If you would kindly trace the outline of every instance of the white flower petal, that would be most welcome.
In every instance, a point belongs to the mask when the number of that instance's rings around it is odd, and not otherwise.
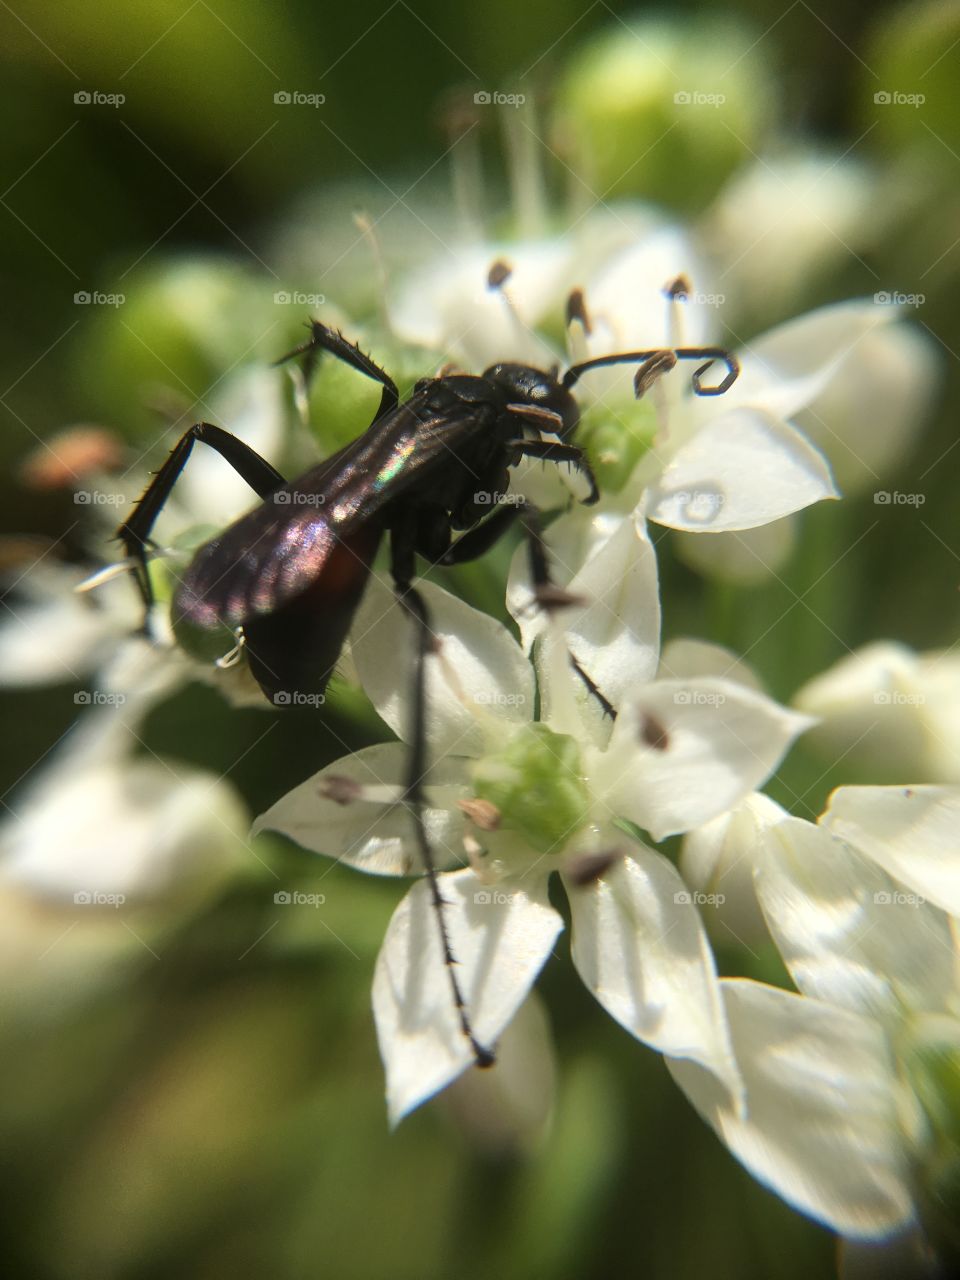
[[[960,917],[960,788],[948,786],[881,787],[846,786],[834,791],[821,821],[828,830],[853,845],[901,883],[954,916]]]
[[[717,532],[752,528],[780,518],[823,499],[838,497],[826,460],[797,430],[770,414],[755,409],[745,408],[729,411],[708,422],[678,449],[659,477],[648,489],[646,510],[648,518],[673,528],[697,532]]]
[[[458,1124],[472,1143],[483,1151],[500,1158],[532,1153],[539,1147],[549,1128],[553,1110],[556,1079],[555,1053],[546,1006],[533,988],[505,1029],[497,1045],[497,1061],[495,1070],[467,1070],[450,1085],[442,1097]]]
[[[853,652],[802,687],[792,700],[798,708],[819,717],[822,722],[811,734],[811,743],[833,759],[840,758],[870,771],[869,777],[878,782],[895,782],[907,778],[921,782],[960,782],[960,656],[949,651],[918,654],[901,644],[881,640]]]
[[[942,379],[941,353],[931,334],[902,322],[874,327],[852,348],[823,391],[795,419],[797,425],[826,453],[841,489],[847,492],[884,487],[878,483],[912,447],[940,390]]]
[[[428,606],[432,630],[440,645],[440,651],[427,657],[426,734],[433,754],[478,755],[484,748],[486,726],[519,725],[532,719],[534,703],[534,672],[519,646],[500,623],[431,583],[419,582],[417,588]],[[368,585],[351,633],[351,651],[362,685],[382,718],[402,739],[409,740],[412,722],[412,690],[414,663],[414,626],[387,586],[374,576]]]
[[[83,905],[137,903],[188,893],[196,886],[212,882],[233,865],[247,825],[244,807],[230,786],[215,777],[176,763],[169,765],[152,760],[97,763],[83,768],[72,751],[38,781],[4,829],[0,852],[4,877],[39,894]]]
[[[437,922],[426,881],[418,882],[403,899],[391,920],[378,960],[373,985],[373,1001],[379,1045],[386,1071],[388,1108],[392,1125],[459,1075],[473,1062],[472,1050],[461,1030],[451,996],[449,974],[443,962]],[[505,892],[486,889],[471,870],[444,874],[442,881],[446,921],[458,976],[478,1042],[492,1049],[528,993],[563,926],[561,917],[548,903],[546,881]]]
[[[286,835],[305,849],[334,858],[365,872],[386,875],[408,875],[422,870],[410,810],[400,802],[390,803],[389,794],[402,792],[408,767],[409,749],[399,742],[372,746],[336,761],[282,797],[254,822],[253,834],[268,829]],[[446,756],[430,768],[424,780],[426,806],[423,815],[430,846],[439,867],[462,862],[464,822],[456,801],[470,794],[463,760]],[[347,800],[350,782],[371,790],[372,795]],[[340,802],[324,792],[331,786],[345,800]]]
[[[677,870],[666,858],[646,848],[636,847],[594,882],[584,887],[567,885],[572,915],[572,958],[583,981],[611,1016],[644,1043],[667,1055],[692,1059],[708,1069],[735,1101],[742,1097],[742,1088],[726,1028],[713,959],[699,915]]]
[[[690,281],[693,292],[682,306],[683,338],[685,345],[699,346],[708,343],[717,324],[716,309],[704,301],[710,286],[705,265],[686,234],[678,227],[664,226],[613,257],[586,289],[586,302],[596,333],[587,341],[591,355],[660,348],[670,344],[667,321],[669,304],[664,292],[666,286],[682,275]]]
[[[759,678],[747,662],[728,648],[695,638],[679,637],[667,642],[661,654],[658,673],[659,678],[688,680],[703,676],[711,676],[730,680],[756,692],[762,692],[762,684]]]
[[[560,239],[499,244],[466,245],[449,249],[449,256],[410,276],[390,308],[392,329],[406,341],[443,351],[464,364],[468,372],[479,373],[497,360],[520,361],[548,368],[554,355],[532,328],[551,304],[561,305],[571,273],[571,244]],[[490,268],[499,261],[508,264],[512,271],[502,290],[489,287]],[[513,315],[504,294],[508,296],[517,316]]]
[[[739,167],[708,213],[707,238],[724,269],[723,281],[734,305],[750,316],[758,311],[786,314],[794,297],[810,289],[811,277],[819,279],[832,264],[847,265],[850,252],[873,240],[882,216],[869,172],[849,155],[792,148],[779,149],[775,155],[768,150],[760,160]]]
[[[595,764],[599,788],[611,810],[638,823],[657,840],[694,828],[730,808],[766,781],[795,737],[809,726],[811,720],[786,710],[768,698],[729,681],[705,678],[691,681],[658,681],[634,690],[621,708],[607,752]]]
[[[740,377],[727,394],[732,405],[750,405],[783,418],[790,418],[824,391],[834,376],[841,374],[844,360],[867,334],[896,320],[898,314],[893,308],[876,305],[872,300],[854,299],[822,307],[786,322],[760,336],[738,353],[741,369]],[[699,412],[708,412],[701,403]]]
[[[709,539],[693,533],[679,531],[675,533],[674,544],[678,559],[700,574],[727,582],[751,586],[765,582],[787,562],[795,549],[797,538],[796,516],[787,516],[755,528],[715,533]]]
[[[821,827],[796,818],[786,818],[762,834],[763,854],[757,861],[756,892],[781,955],[801,992],[894,1024],[906,1010],[944,1010],[956,983],[954,951],[946,916],[913,894],[905,893],[880,870]]]
[[[556,522],[560,527],[555,541],[552,527],[546,540],[556,582],[582,603],[565,608],[558,618],[569,652],[615,708],[631,685],[653,678],[659,653],[660,609],[656,555],[641,517],[577,519],[567,516]],[[519,623],[525,648],[549,629],[549,619],[544,610],[532,609],[528,567],[525,559],[515,561],[507,600]],[[544,719],[550,719],[550,688],[548,664],[539,664]]]
[[[0,629],[0,685],[11,687],[62,682],[79,682],[90,670],[100,664],[124,631],[133,632],[142,620],[142,608],[137,605],[135,588],[123,577],[103,583],[93,595],[74,591],[84,575],[71,567],[43,564],[29,571],[17,586],[26,596],[22,604],[12,594],[5,600],[5,620]]]
[[[767,927],[756,898],[754,886],[754,869],[761,855],[761,841],[768,827],[786,819],[789,815],[778,804],[760,792],[752,792],[735,808],[688,832],[683,841],[679,865],[685,881],[696,893],[712,896],[716,912],[706,915],[708,925],[713,926],[714,919],[745,945],[769,938]]]
[[[756,1177],[792,1205],[848,1237],[880,1237],[906,1225],[913,1217],[907,1154],[897,1124],[897,1078],[885,1038],[876,1023],[834,1006],[750,981],[725,979],[721,982],[733,1045],[746,1085],[746,1114],[739,1117],[713,1077],[693,1063],[667,1060],[676,1082],[737,1158]]]

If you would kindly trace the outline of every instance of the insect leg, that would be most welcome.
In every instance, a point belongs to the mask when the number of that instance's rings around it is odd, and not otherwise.
[[[495,1055],[479,1043],[473,1031],[467,1007],[456,972],[456,960],[451,946],[439,876],[423,818],[423,777],[425,772],[426,746],[425,712],[426,708],[426,662],[435,645],[426,603],[410,582],[413,568],[412,547],[401,530],[395,530],[392,544],[392,570],[397,598],[415,624],[417,636],[413,686],[413,720],[404,798],[410,809],[417,843],[424,867],[437,922],[444,962],[449,978],[452,997],[461,1031],[472,1049],[477,1066],[487,1067],[495,1063]]]
[[[274,362],[280,364],[299,356],[305,356],[304,369],[305,377],[310,378],[318,353],[325,350],[352,368],[379,383],[383,387],[380,404],[373,419],[374,423],[386,413],[396,408],[399,402],[399,392],[391,377],[355,344],[350,342],[339,333],[317,321],[311,321],[311,340]]]
[[[541,512],[530,502],[506,503],[485,520],[460,536],[437,563],[449,566],[469,561],[483,555],[518,520],[527,540],[531,576],[537,603],[547,609],[573,604],[577,600],[563,589],[555,585],[551,578],[547,553],[542,533]]]
[[[484,521],[457,539],[438,563],[445,565],[461,563],[478,557],[491,547],[513,524],[517,519],[523,517],[523,527],[528,543],[532,577],[537,602],[546,608],[576,603],[576,597],[553,584],[550,577],[539,512],[529,504],[513,504],[502,507]],[[575,672],[608,717],[615,720],[617,711],[570,651],[570,662]]]
[[[136,564],[135,577],[147,613],[146,625],[153,600],[153,593],[147,569],[146,552],[150,532],[183,469],[196,441],[201,441],[216,450],[260,497],[265,497],[285,483],[284,477],[256,452],[236,437],[216,426],[202,422],[193,425],[179,440],[164,463],[156,473],[128,519],[118,528],[116,536],[124,546],[127,554]]]
[[[599,500],[599,492],[593,472],[584,452],[576,446],[556,441],[528,440],[512,441],[510,447],[522,455],[559,463],[567,462],[573,465],[586,479],[590,486],[590,493],[583,502],[588,505],[592,505]]]
[[[513,525],[520,516],[522,503],[511,503],[499,506],[492,514],[456,539],[437,563],[443,566],[451,566],[478,558],[493,546]]]

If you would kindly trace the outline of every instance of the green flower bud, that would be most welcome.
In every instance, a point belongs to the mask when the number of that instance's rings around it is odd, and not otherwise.
[[[194,257],[144,270],[127,280],[119,305],[86,308],[77,346],[76,378],[99,414],[133,438],[149,432],[154,437],[164,412],[200,413],[212,387],[241,360],[273,359],[300,339],[303,313],[292,306],[275,306],[273,289],[233,265]],[[270,326],[278,317],[289,326],[285,329]]]
[[[370,423],[379,404],[382,391],[380,385],[330,355],[320,359],[310,385],[309,402],[309,425],[325,456],[356,439]],[[412,348],[376,331],[359,341],[362,350],[389,372],[396,382],[402,400],[408,396],[417,379],[434,375],[443,358],[421,348]],[[358,341],[357,331],[353,329],[347,335],[351,341]]]
[[[949,160],[950,153],[960,151],[960,84],[955,57],[948,56],[960,38],[960,8],[943,0],[890,10],[876,32],[872,49],[865,55],[875,75],[865,71],[861,80],[863,100],[862,116],[871,126],[871,144],[886,154],[891,146],[924,148],[935,161],[938,175],[952,174],[955,166]]]
[[[636,23],[627,31],[621,24],[585,45],[571,62],[559,93],[556,122],[560,143],[572,151],[575,166],[602,197],[638,195],[680,207],[695,208],[708,201],[734,169],[756,148],[762,131],[768,126],[773,102],[768,71],[752,33],[730,22],[698,18],[696,25],[652,20]]]

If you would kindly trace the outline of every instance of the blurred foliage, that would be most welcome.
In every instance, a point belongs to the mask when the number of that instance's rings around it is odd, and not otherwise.
[[[669,634],[699,633],[745,653],[782,699],[849,648],[884,635],[924,648],[953,645],[957,629],[956,436],[960,182],[960,9],[952,2],[867,7],[843,0],[827,12],[765,0],[673,8],[665,39],[691,80],[661,83],[661,95],[711,83],[700,61],[721,36],[743,52],[742,75],[731,77],[737,130],[705,135],[700,117],[644,107],[657,51],[648,40],[622,72],[637,92],[597,96],[597,60],[612,37],[644,16],[627,5],[398,3],[376,15],[352,6],[154,3],[19,0],[1,13],[2,207],[2,505],[6,529],[58,540],[57,555],[99,555],[67,494],[26,491],[17,467],[39,440],[72,421],[102,421],[129,440],[152,441],[170,420],[192,412],[237,361],[271,359],[297,340],[302,309],[273,306],[277,289],[317,287],[296,265],[309,209],[345,181],[402,214],[412,182],[443,161],[454,103],[482,88],[537,97],[560,152],[551,190],[562,192],[567,159],[588,164],[601,193],[621,171],[625,129],[637,153],[654,148],[616,188],[689,213],[772,131],[857,150],[880,170],[891,229],[870,251],[795,298],[795,311],[847,294],[892,287],[926,296],[917,318],[944,347],[944,405],[897,480],[927,494],[925,507],[875,508],[869,494],[803,514],[796,554],[779,576],[754,589],[706,584],[677,560],[666,532],[657,529]],[[50,1278],[255,1277],[597,1277],[613,1274],[783,1278],[830,1274],[834,1242],[754,1183],[703,1128],[654,1057],[606,1020],[572,977],[564,946],[541,983],[558,1043],[559,1091],[552,1131],[530,1159],[482,1154],[441,1099],[387,1134],[368,992],[375,952],[400,887],[337,870],[277,840],[259,842],[260,874],[188,919],[140,921],[139,937],[102,917],[63,941],[72,917],[22,900],[2,903],[0,1122],[4,1151],[0,1237],[9,1275]],[[208,690],[191,687],[151,717],[149,748],[228,774],[255,812],[333,757],[381,736],[368,718],[232,711]],[[68,688],[8,696],[2,777],[8,791],[66,729],[75,712]],[[332,365],[318,379],[311,404],[336,403],[339,412],[313,415],[325,449],[354,433],[370,391]],[[770,791],[808,817],[838,781],[798,747]],[[467,598],[500,613],[508,549],[452,576]],[[321,874],[328,907],[292,909],[276,929],[275,886],[314,892]],[[482,119],[482,159],[501,173],[495,113]],[[125,294],[122,309],[74,305],[81,290]],[[277,91],[325,94],[324,109],[273,103]],[[924,110],[876,102],[881,92],[925,95]],[[73,101],[80,91],[126,95],[122,107]],[[376,270],[367,256],[359,287],[375,297]],[[653,145],[674,124],[675,148]],[[495,212],[503,185],[486,192]]]

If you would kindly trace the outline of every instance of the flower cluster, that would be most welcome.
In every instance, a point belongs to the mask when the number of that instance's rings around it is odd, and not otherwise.
[[[958,812],[956,720],[927,690],[954,677],[953,659],[920,659],[890,645],[858,655],[797,693],[795,710],[776,704],[732,653],[697,641],[661,645],[661,596],[650,522],[703,546],[690,559],[741,576],[744,547],[766,573],[785,555],[784,521],[836,492],[828,442],[835,441],[849,474],[854,440],[896,433],[926,374],[926,361],[897,358],[917,343],[892,308],[855,300],[826,307],[735,347],[739,378],[722,396],[697,396],[687,367],[662,367],[636,392],[633,368],[597,369],[582,380],[582,439],[600,480],[601,502],[584,508],[574,480],[520,467],[517,490],[556,515],[545,544],[563,609],[537,609],[524,548],[515,557],[505,596],[518,634],[433,583],[422,586],[437,644],[427,658],[424,829],[440,873],[444,926],[477,1041],[494,1048],[524,1009],[565,925],[549,882],[559,876],[569,913],[572,962],[587,989],[619,1025],[665,1058],[676,1081],[741,1162],[788,1201],[848,1237],[873,1239],[916,1227],[956,1131],[960,1048]],[[137,756],[138,728],[150,707],[204,668],[172,645],[119,639],[132,621],[111,580],[94,608],[64,594],[64,572],[0,636],[5,678],[25,682],[96,667],[96,688],[113,692],[47,774],[3,839],[4,878],[55,897],[122,884],[127,897],[160,895],[185,874],[212,874],[239,839],[237,801],[227,784]],[[467,246],[442,266],[413,267],[389,298],[392,341],[475,373],[499,359],[553,366],[563,308],[568,359],[719,342],[715,287],[687,236],[642,208],[594,216],[563,238]],[[415,635],[387,580],[374,570],[354,622],[345,668],[398,739],[340,758],[275,802],[255,823],[323,856],[379,876],[416,877],[390,920],[373,976],[373,1005],[393,1124],[466,1073],[475,1058],[453,1005],[437,916],[410,819],[407,783]],[[909,727],[925,745],[914,787],[842,787],[816,824],[792,816],[761,792],[796,737],[814,726],[821,741],[860,745],[872,707],[883,712],[869,726],[876,746]],[[717,903],[774,941],[797,991],[718,974],[703,916]],[[278,422],[277,391],[261,372],[235,384],[259,426]],[[163,536],[189,535],[202,506],[184,486]],[[683,836],[682,874],[665,840]]]

